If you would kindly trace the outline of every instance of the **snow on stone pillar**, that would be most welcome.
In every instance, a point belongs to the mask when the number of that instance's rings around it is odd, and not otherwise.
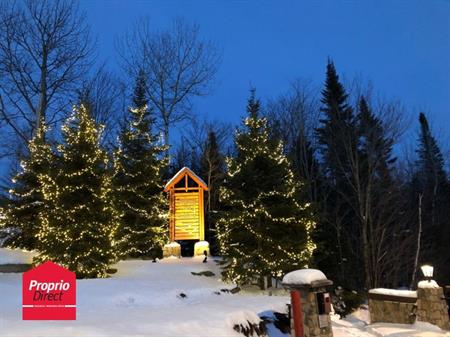
[[[331,299],[330,295],[327,291],[327,287],[331,286],[333,282],[327,279],[322,271],[314,269],[302,269],[291,272],[284,276],[282,283],[284,287],[288,288],[291,292],[291,299],[299,298],[295,293],[300,293],[300,303],[298,304],[292,300],[291,303],[291,337],[331,337],[333,336],[330,314],[331,310]],[[303,332],[304,336],[299,331],[299,323],[303,323]],[[300,305],[301,315],[298,315],[298,308],[293,307]],[[302,322],[298,322],[299,317]]]
[[[431,323],[438,326],[442,329],[450,330],[450,324],[446,301],[444,296],[443,289],[433,280],[427,280],[418,282],[417,297],[417,320]]]
[[[176,257],[180,258],[181,256],[181,245],[178,243],[174,241],[170,243],[163,246],[163,257],[165,258],[173,256]]]
[[[198,241],[200,242],[196,242],[194,246],[194,256],[204,256],[206,251],[206,255],[209,256],[210,252],[209,243],[206,241]]]

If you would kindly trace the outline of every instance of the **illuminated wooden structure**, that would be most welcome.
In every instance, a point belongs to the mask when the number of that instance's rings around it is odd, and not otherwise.
[[[170,241],[183,240],[198,240],[203,241],[205,236],[204,215],[204,191],[208,190],[206,183],[191,170],[187,167],[183,167],[166,185],[164,191],[169,193],[169,214],[170,236]]]

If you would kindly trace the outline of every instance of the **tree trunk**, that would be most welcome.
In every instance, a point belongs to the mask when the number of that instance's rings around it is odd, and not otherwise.
[[[362,224],[362,228],[363,250],[364,266],[365,276],[365,285],[367,290],[371,289],[372,285],[370,261],[370,249],[367,234],[368,236],[367,229],[368,225],[367,223],[367,219],[364,219]]]
[[[164,123],[164,144],[166,147],[165,151],[165,155],[167,159],[167,164],[170,168],[170,156],[169,137],[169,124],[166,120]]]
[[[418,213],[419,226],[417,240],[416,256],[415,257],[413,270],[411,283],[410,285],[410,289],[413,289],[416,278],[418,264],[420,252],[421,245],[422,225],[422,200],[423,194],[419,194],[419,198]]]
[[[46,48],[47,47],[43,46],[44,51],[43,54],[43,59],[41,69],[40,88],[39,103],[38,107],[36,111],[36,128],[34,131],[34,136],[44,137],[45,132],[43,128],[45,123],[45,117],[47,102],[47,78],[46,80],[47,72],[47,53]]]
[[[211,244],[211,189],[212,191],[211,184],[212,166],[209,159],[208,160],[208,180],[207,178],[208,184],[208,190],[206,191],[207,195],[207,216],[208,234],[208,240]]]

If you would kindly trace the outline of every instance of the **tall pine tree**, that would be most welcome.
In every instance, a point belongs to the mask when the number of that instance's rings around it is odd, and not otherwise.
[[[167,165],[167,159],[163,158],[164,147],[157,144],[157,139],[151,132],[152,121],[145,96],[145,77],[142,73],[137,78],[133,101],[134,108],[129,109],[128,125],[124,128],[120,136],[120,145],[115,155],[113,184],[114,188],[114,205],[120,216],[120,224],[116,237],[118,253],[122,256],[142,257],[140,256],[155,257],[161,255],[162,245],[167,242],[167,202],[163,190],[162,175]]]
[[[394,267],[392,263],[395,243],[392,241],[396,230],[399,231],[401,206],[400,199],[400,188],[394,180],[393,164],[396,159],[392,155],[393,138],[388,137],[382,122],[372,111],[365,98],[361,97],[359,102],[358,125],[359,142],[358,147],[358,155],[355,162],[352,166],[352,183],[354,198],[354,210],[356,208],[357,220],[361,229],[361,249],[363,253],[366,287],[370,288],[383,286],[387,286],[388,278],[393,279],[392,274]]]
[[[244,122],[244,128],[237,133],[235,140],[237,151],[237,157],[228,159],[228,173],[221,194],[221,199],[225,207],[218,225],[218,236],[221,252],[226,260],[224,275],[227,279],[240,284],[251,283],[256,280],[262,281],[261,286],[265,285],[264,281],[271,277],[281,277],[285,272],[307,266],[315,246],[309,237],[314,225],[308,204],[299,205],[295,197],[301,188],[297,182],[282,148],[281,142],[270,138],[266,119],[259,116],[260,104],[253,91],[247,106],[248,116]]]
[[[316,131],[325,179],[321,192],[320,215],[321,220],[313,234],[318,246],[314,256],[315,263],[320,269],[329,271],[329,276],[335,280],[337,284],[354,288],[362,284],[356,284],[360,274],[359,268],[362,264],[359,250],[354,248],[360,245],[360,231],[355,220],[354,210],[350,202],[352,191],[351,192],[352,161],[357,155],[357,146],[358,136],[356,130],[356,121],[344,87],[340,81],[333,62],[328,61],[326,73],[325,87],[322,92],[322,117],[319,127]]]
[[[11,196],[9,204],[6,208],[3,226],[10,229],[11,234],[4,244],[8,246],[31,250],[36,248],[37,242],[36,236],[39,232],[39,216],[45,209],[44,197],[42,191],[42,187],[39,176],[48,172],[52,165],[53,155],[50,145],[46,143],[44,135],[46,131],[42,130],[28,143],[28,157],[21,162],[21,170],[13,177],[13,187],[9,191]]]
[[[420,254],[420,261],[423,263],[430,263],[434,265],[436,269],[436,277],[442,282],[450,282],[450,251],[447,249],[450,238],[450,223],[448,220],[448,207],[450,203],[450,186],[444,166],[444,158],[436,140],[432,134],[426,116],[421,112],[419,116],[420,128],[420,134],[419,139],[417,169],[414,180],[417,182],[416,195],[422,194],[423,199],[422,204],[422,221],[423,225],[422,248]]]
[[[328,61],[326,75],[325,87],[322,91],[322,108],[323,118],[320,120],[321,124],[317,130],[317,134],[326,169],[329,176],[335,178],[337,183],[346,184],[345,177],[350,169],[350,159],[349,152],[355,150],[357,145],[357,138],[355,132],[356,120],[354,116],[353,110],[348,103],[348,96],[342,83],[341,83],[333,62]]]
[[[75,107],[73,113],[62,126],[62,132],[64,143],[58,146],[58,157],[56,169],[41,177],[43,188],[44,198],[48,208],[40,217],[40,231],[38,235],[39,242],[38,246],[39,254],[35,261],[37,263],[51,260],[66,267],[75,272],[79,278],[85,278],[106,277],[109,266],[115,259],[113,240],[117,225],[114,209],[111,206],[111,178],[108,171],[108,159],[106,154],[99,146],[101,131],[91,117],[87,108],[82,104],[79,108]]]

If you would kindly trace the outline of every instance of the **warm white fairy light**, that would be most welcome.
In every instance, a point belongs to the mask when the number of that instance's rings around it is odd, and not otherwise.
[[[224,256],[228,257],[225,269],[225,277],[238,284],[248,282],[259,276],[281,277],[288,269],[294,267],[298,268],[307,265],[315,248],[311,238],[311,233],[315,226],[309,204],[300,205],[296,200],[296,194],[301,186],[295,179],[287,158],[283,153],[283,145],[281,141],[276,142],[270,139],[269,132],[266,119],[252,115],[244,121],[245,129],[237,131],[236,144],[238,153],[236,158],[227,158],[228,174],[227,181],[231,182],[239,176],[248,165],[255,165],[255,159],[261,158],[272,163],[273,167],[279,166],[286,173],[283,179],[282,186],[275,186],[274,190],[268,191],[258,190],[250,199],[242,198],[240,194],[249,187],[245,186],[248,182],[243,179],[242,186],[231,188],[225,187],[221,189],[221,199],[230,211],[226,212],[218,224],[218,236],[221,252]],[[288,214],[275,214],[270,208],[270,198],[277,198],[291,205],[293,210]],[[279,235],[293,235],[297,232],[298,236],[289,240],[288,244],[279,239]],[[278,234],[272,232],[278,224],[280,229]],[[249,251],[249,244],[256,249]],[[269,230],[265,224],[271,224]],[[264,180],[270,177],[259,177]]]
[[[36,244],[35,236],[39,229],[39,214],[44,210],[44,206],[42,188],[38,177],[41,172],[46,172],[52,164],[52,153],[51,148],[45,141],[43,136],[46,130],[45,126],[42,123],[42,131],[37,133],[28,143],[28,156],[20,164],[20,170],[12,179],[13,186],[9,191],[9,205],[2,210],[3,215],[1,226],[13,227],[18,229],[12,239],[8,244],[14,247],[30,249],[34,249]]]
[[[50,259],[76,272],[78,277],[106,277],[109,265],[116,260],[114,241],[114,234],[117,228],[117,215],[110,202],[111,196],[111,177],[107,172],[108,158],[106,154],[99,146],[102,128],[97,126],[85,106],[81,105],[79,109],[75,107],[72,114],[61,128],[65,142],[57,147],[57,165],[46,173],[39,176],[42,186],[43,195],[48,208],[39,219],[41,227],[37,236],[39,241],[39,255],[35,260],[36,264]]]
[[[119,146],[114,156],[114,174],[113,178],[115,193],[115,207],[119,215],[120,224],[118,232],[119,236],[116,243],[121,256],[140,256],[152,254],[152,251],[160,249],[168,241],[167,201],[163,191],[163,186],[161,177],[163,169],[167,167],[167,160],[163,155],[167,147],[159,145],[156,137],[151,132],[151,123],[147,106],[145,106],[130,109],[131,119],[126,129],[119,139]]]

